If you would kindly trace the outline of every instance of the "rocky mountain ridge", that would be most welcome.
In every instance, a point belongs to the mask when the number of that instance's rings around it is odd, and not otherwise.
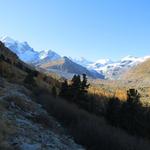
[[[99,78],[103,79],[105,77],[99,73],[98,73],[95,71],[91,71],[84,67],[74,62],[67,57],[62,57],[58,54],[51,50],[39,51],[41,52],[36,51],[32,48],[29,46],[27,42],[19,42],[8,37],[4,37],[0,39],[5,45],[7,47],[17,54],[18,57],[23,61],[27,63],[32,64],[37,67],[40,67],[47,66],[48,63],[49,65],[49,67],[44,67],[46,68],[48,72],[49,70],[51,71],[59,74],[63,76],[65,75],[66,78],[70,76],[71,77],[75,74],[80,74],[86,73],[89,77],[94,78]],[[63,62],[61,67],[59,62]],[[55,68],[54,66],[52,67],[53,64],[55,64]]]
[[[79,70],[79,72],[77,71],[73,72],[69,72],[69,70],[67,67],[68,71],[67,73],[66,70],[51,70],[59,74],[63,74],[66,76],[72,76],[73,73],[77,73],[80,74],[80,70],[81,66],[85,67],[90,73],[93,77],[104,79],[102,78],[109,79],[120,79],[121,76],[127,71],[131,68],[147,60],[150,56],[141,57],[137,57],[131,56],[129,55],[117,61],[113,61],[109,59],[100,59],[94,62],[87,60],[84,58],[83,57],[74,59],[75,58],[68,57],[69,60],[75,63],[71,63],[75,66],[77,66],[78,63],[80,66],[77,70]],[[34,64],[36,66],[43,66],[44,64],[48,64],[49,62],[53,62],[60,61],[64,58],[52,50],[47,50],[39,51],[39,52],[30,47],[28,43],[26,42],[19,42],[11,38],[6,36],[7,37],[2,37],[0,40],[5,43],[5,46],[9,48],[19,56],[19,58],[25,62]],[[68,65],[70,69],[72,67]]]

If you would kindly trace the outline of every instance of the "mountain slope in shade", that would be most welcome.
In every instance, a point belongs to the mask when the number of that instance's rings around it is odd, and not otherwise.
[[[66,57],[64,57],[58,60],[49,62],[48,62],[37,66],[43,68],[50,71],[61,72],[64,74],[64,73],[67,74],[67,73],[70,74],[80,74],[80,75],[84,73],[88,75],[87,76],[94,78],[102,78],[103,80],[104,76],[103,75],[90,72],[89,70],[84,67],[80,65],[75,63],[68,58]]]

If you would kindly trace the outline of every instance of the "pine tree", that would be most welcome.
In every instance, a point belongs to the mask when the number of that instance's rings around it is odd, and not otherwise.
[[[70,90],[71,96],[71,100],[76,103],[80,102],[79,101],[79,96],[81,93],[81,82],[80,75],[74,75],[71,81]]]
[[[136,131],[136,126],[138,126],[138,119],[141,108],[140,95],[137,90],[133,89],[129,89],[127,92],[127,101],[123,103],[121,111],[121,118],[122,122],[121,120],[122,127],[128,130],[132,133],[135,133]]]
[[[87,84],[87,79],[86,74],[81,75],[83,76],[83,79],[81,85],[81,90],[86,93],[87,93],[87,89],[89,88],[90,84]]]
[[[79,91],[81,88],[81,82],[80,75],[74,75],[71,81],[71,83],[72,81],[71,86],[74,91],[75,93],[75,91]]]
[[[52,94],[55,98],[57,95],[57,91],[55,86],[53,86],[52,89]]]
[[[68,98],[69,96],[69,86],[67,80],[64,80],[64,82],[62,82],[61,89],[59,95],[60,96],[64,98]]]

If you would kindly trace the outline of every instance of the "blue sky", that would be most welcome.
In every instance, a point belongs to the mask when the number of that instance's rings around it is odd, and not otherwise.
[[[110,58],[114,60],[127,55],[142,56],[146,55],[150,55],[150,0],[0,0],[0,36],[7,35],[15,39],[22,41],[28,41],[31,46],[36,50],[51,49],[62,55],[65,55],[73,57],[84,57],[91,60],[96,60],[102,58]]]

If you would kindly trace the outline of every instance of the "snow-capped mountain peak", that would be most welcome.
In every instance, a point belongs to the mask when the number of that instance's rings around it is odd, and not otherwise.
[[[1,41],[5,43],[16,43],[16,41],[8,36],[4,36],[0,38],[0,42]]]
[[[20,42],[11,38],[7,36],[5,36],[1,38],[0,39],[5,45],[7,47],[13,51],[13,52],[17,54],[19,58],[25,62],[30,62],[35,61],[39,59],[38,52],[36,52],[32,47],[31,48],[27,42]]]
[[[95,63],[103,65],[105,65],[109,63],[111,63],[113,62],[109,59],[100,59],[95,62]]]
[[[121,60],[115,61],[114,62],[109,59],[101,59],[92,64],[91,63],[88,67],[89,69],[93,69],[100,73],[102,73],[106,78],[113,79],[119,79],[120,75],[126,71],[127,70],[136,65],[145,61],[150,58],[150,56],[140,57],[136,57],[129,55],[127,56],[122,58]]]
[[[44,59],[46,56],[47,58],[48,52],[49,51],[43,50],[39,52],[39,57],[40,59]]]
[[[70,59],[76,63],[85,67],[89,66],[88,65],[93,63],[93,62],[86,59],[84,57],[74,58],[69,57],[69,59]]]
[[[32,49],[26,41],[22,42],[20,42],[11,38],[12,37],[6,36],[4,36],[0,38],[0,42],[1,40],[9,49],[11,46],[11,50],[12,50],[18,53],[24,53],[26,51],[30,51],[28,50],[33,51],[33,47]],[[17,46],[17,49],[14,49],[16,48]],[[13,48],[14,46],[15,48]]]
[[[62,57],[55,52],[51,50],[43,50],[39,52],[39,57],[41,60],[44,59],[48,59],[52,61],[52,60],[56,60],[61,58]]]
[[[82,61],[88,61],[83,57],[78,57],[80,58],[76,58],[73,60]]]
[[[129,55],[128,55],[128,56],[122,58],[121,61],[128,61],[129,60],[134,61],[140,58],[136,57],[133,56]]]
[[[39,52],[34,50],[26,41],[22,42],[20,42],[11,38],[8,36],[4,36],[0,38],[0,42],[1,40],[5,45],[7,47],[10,49],[19,56],[19,58],[25,62],[29,63],[38,62],[42,60],[46,61],[59,59],[62,57],[53,51],[51,50],[44,50]]]
[[[93,69],[98,71],[99,69],[100,68],[101,68],[109,64],[110,64],[114,63],[109,59],[101,59],[97,60],[97,61],[93,63],[88,65],[89,70],[90,69]],[[101,72],[100,70],[99,72]]]
[[[127,56],[121,59],[121,62],[129,62],[133,65],[143,62],[150,58],[150,56],[140,57],[135,57],[130,55],[128,56]]]

